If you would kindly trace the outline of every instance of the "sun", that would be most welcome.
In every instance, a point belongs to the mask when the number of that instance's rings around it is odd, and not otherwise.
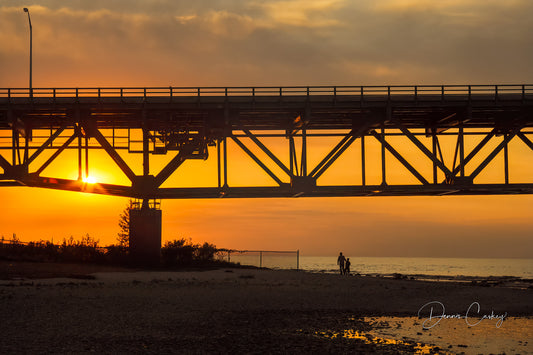
[[[96,178],[92,176],[88,176],[83,178],[83,182],[90,184],[94,184],[98,182],[97,181]]]

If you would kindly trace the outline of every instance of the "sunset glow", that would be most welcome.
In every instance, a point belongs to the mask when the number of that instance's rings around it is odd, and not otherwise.
[[[98,182],[97,181],[96,178],[92,176],[88,176],[83,178],[83,182],[90,184],[94,184]]]
[[[293,0],[192,2],[163,0],[157,1],[64,2],[47,0],[27,2],[33,26],[33,87],[70,87],[269,86],[310,85],[529,84],[533,83],[533,54],[531,44],[533,2],[529,0],[503,1],[401,1]],[[370,197],[354,198],[163,200],[163,241],[184,237],[226,248],[300,250],[307,255],[337,255],[340,249],[348,254],[367,256],[414,256],[533,257],[533,197],[529,195],[512,196]],[[21,240],[59,239],[70,236],[81,237],[88,233],[104,244],[115,243],[118,217],[128,203],[128,198],[21,187],[0,187],[0,237],[18,236]],[[7,0],[0,5],[0,88],[28,87],[28,21],[19,1]],[[98,190],[104,183],[129,186],[133,183],[96,142],[89,137],[89,167],[85,167],[85,150],[82,155],[83,169],[80,173],[78,150],[68,147],[41,175],[76,181],[82,176],[86,192]],[[212,187],[217,185],[217,147],[209,147],[209,159],[186,160],[160,187]],[[233,186],[276,186],[276,182],[233,142],[228,142],[228,179]],[[356,142],[317,182],[322,185],[361,182],[361,147]],[[521,139],[509,143],[511,183],[521,183],[533,180],[532,151]],[[367,148],[367,184],[381,184],[381,144],[369,138]],[[309,139],[308,163],[312,170],[341,139]],[[387,152],[388,182],[410,184],[418,181]],[[482,184],[501,180],[504,158],[499,154],[477,177]],[[408,159],[426,159],[408,139],[399,135],[389,141]],[[138,177],[143,174],[142,154],[133,153],[125,145],[117,152]],[[262,142],[273,152],[288,162],[288,141],[284,139],[262,138]],[[166,155],[151,155],[149,173],[154,176],[176,156],[176,150]],[[445,135],[442,139],[444,161],[451,166],[456,142]],[[47,149],[33,164],[43,164],[54,152]],[[483,148],[489,152],[502,141],[500,135]],[[117,129],[116,145],[131,132]],[[465,147],[467,154],[480,142],[470,138]],[[431,177],[432,164],[422,166],[420,174]],[[60,135],[58,147],[73,134],[72,129]],[[266,164],[276,174],[281,168],[271,161]],[[10,161],[10,150],[0,150],[0,155]],[[430,148],[430,138],[422,137],[423,144]],[[266,155],[256,148],[257,157]]]

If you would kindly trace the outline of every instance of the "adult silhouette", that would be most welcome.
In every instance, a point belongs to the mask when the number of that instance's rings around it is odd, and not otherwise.
[[[337,263],[339,266],[340,270],[340,274],[343,275],[344,273],[344,271],[346,259],[343,255],[341,251],[338,257],[337,262]]]

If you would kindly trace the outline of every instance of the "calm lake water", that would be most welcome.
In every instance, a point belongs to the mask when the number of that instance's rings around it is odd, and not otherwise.
[[[482,277],[497,276],[510,276],[531,279],[533,278],[533,259],[498,259],[464,258],[420,258],[398,257],[350,257],[352,273],[388,275],[398,273],[405,275],[421,275],[454,277],[459,276],[478,276]],[[297,254],[280,254],[262,253],[251,253],[249,254],[231,254],[231,260],[243,264],[273,268],[296,269],[297,265]],[[337,273],[336,256],[322,257],[318,256],[299,256],[299,268],[310,272],[331,273]]]

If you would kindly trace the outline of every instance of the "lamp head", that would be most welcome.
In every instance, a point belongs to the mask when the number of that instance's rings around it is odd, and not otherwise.
[[[29,12],[28,8],[23,8],[24,12]]]

